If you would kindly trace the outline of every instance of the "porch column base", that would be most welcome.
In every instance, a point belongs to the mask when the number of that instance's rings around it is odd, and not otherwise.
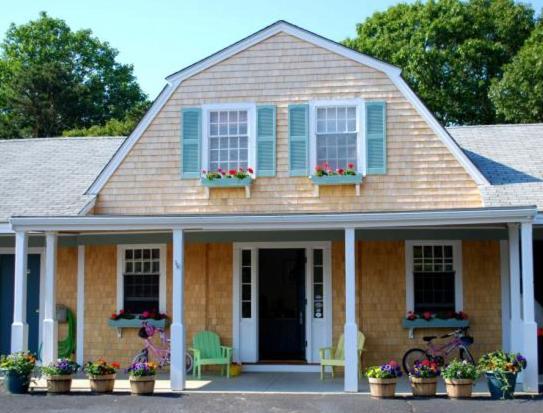
[[[43,347],[42,360],[44,365],[47,365],[55,361],[58,357],[58,343],[57,339],[58,335],[58,322],[53,319],[43,319]]]
[[[26,351],[28,350],[28,324],[19,322],[13,322],[11,326],[11,352],[15,352]]]
[[[170,369],[171,391],[180,391],[184,390],[185,384],[185,332],[184,325],[179,323],[175,323],[170,326],[171,342],[171,362]]]
[[[344,385],[344,392],[358,392],[358,362],[359,364],[357,347],[358,335],[358,327],[356,323],[346,323],[344,326],[344,342],[345,350],[344,348],[345,360]]]
[[[538,359],[537,336],[537,324],[534,322],[525,322],[523,326],[524,328],[523,334],[524,340],[524,350],[522,353],[527,360],[527,367],[522,374],[523,391],[528,392],[537,393],[539,385],[538,381]]]

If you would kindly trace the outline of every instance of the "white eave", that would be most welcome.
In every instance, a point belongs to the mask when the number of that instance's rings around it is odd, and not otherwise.
[[[8,222],[0,222],[0,235],[5,234],[13,234],[14,232],[12,229],[11,224]]]
[[[214,54],[186,68],[167,77],[168,84],[162,91],[137,126],[89,188],[86,194],[98,194],[109,179],[180,84],[186,79],[214,65],[219,63],[260,42],[279,33],[283,32],[328,50],[334,53],[385,73],[398,88],[417,111],[465,169],[478,186],[489,185],[488,181],[476,167],[419,98],[411,89],[401,76],[401,69],[380,60],[353,50],[333,41],[284,21],[279,21]]]
[[[360,228],[395,228],[485,224],[531,222],[536,218],[537,210],[534,205],[524,207],[464,209],[400,212],[366,213],[307,214],[271,215],[184,215],[162,216],[84,216],[62,217],[14,217],[10,220],[13,231],[122,231],[169,230],[179,228],[191,231],[255,231],[278,230],[306,230]]]

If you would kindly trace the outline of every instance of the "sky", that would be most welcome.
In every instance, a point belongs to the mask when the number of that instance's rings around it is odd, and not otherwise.
[[[50,16],[64,19],[72,29],[91,29],[100,40],[107,41],[119,51],[118,61],[132,64],[139,83],[150,99],[154,99],[164,85],[166,76],[207,56],[276,21],[283,19],[336,41],[356,36],[356,25],[375,12],[383,10],[399,1],[395,0],[227,0],[93,0],[0,0],[0,37],[2,38],[11,23],[20,24],[37,18],[40,11],[46,11]],[[528,1],[539,14],[543,7],[543,0]]]

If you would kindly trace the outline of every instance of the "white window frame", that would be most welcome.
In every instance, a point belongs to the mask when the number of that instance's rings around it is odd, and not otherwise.
[[[161,313],[165,313],[167,309],[167,284],[166,257],[167,251],[166,244],[123,244],[117,246],[117,312],[124,308],[124,281],[123,276],[125,265],[125,251],[129,249],[159,249],[160,256],[159,289],[159,310]]]
[[[209,170],[209,113],[213,111],[220,111],[243,110],[247,111],[248,152],[248,166],[256,170],[256,103],[250,102],[246,103],[232,103],[210,104],[202,105],[202,134],[201,151],[202,169]]]
[[[366,164],[366,154],[365,119],[365,101],[359,97],[354,99],[328,100],[309,101],[309,147],[310,169],[310,175],[312,175],[317,165],[316,160],[317,156],[316,145],[316,113],[318,108],[334,106],[356,106],[357,142],[357,172],[365,176],[367,171]]]
[[[463,265],[462,260],[462,241],[458,240],[407,240],[405,244],[406,270],[406,312],[414,311],[415,305],[414,276],[414,265],[413,246],[451,246],[453,251],[453,269],[455,273],[455,311],[463,311],[463,278],[462,269]]]

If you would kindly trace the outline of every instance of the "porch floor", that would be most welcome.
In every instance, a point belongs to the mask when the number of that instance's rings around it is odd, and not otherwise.
[[[329,377],[322,381],[318,373],[248,373],[228,379],[222,376],[214,375],[204,375],[201,380],[194,380],[189,375],[186,385],[186,392],[237,393],[343,393],[343,377],[337,377],[333,379]],[[155,390],[157,392],[170,392],[170,383],[168,374],[158,374]],[[90,391],[89,381],[82,375],[78,375],[72,382],[72,391]],[[118,374],[115,386],[115,391],[124,392],[130,391],[130,385],[126,374]],[[402,377],[397,384],[397,395],[408,395],[412,394],[407,377]],[[486,382],[480,378],[474,386],[474,396],[487,396],[488,392]],[[359,392],[363,394],[369,394],[369,386],[366,378],[361,378],[359,388]],[[45,378],[40,378],[32,387],[38,391],[45,390],[46,386]],[[445,394],[445,387],[443,381],[438,380],[438,393]],[[540,376],[540,383],[543,383],[543,377]]]

